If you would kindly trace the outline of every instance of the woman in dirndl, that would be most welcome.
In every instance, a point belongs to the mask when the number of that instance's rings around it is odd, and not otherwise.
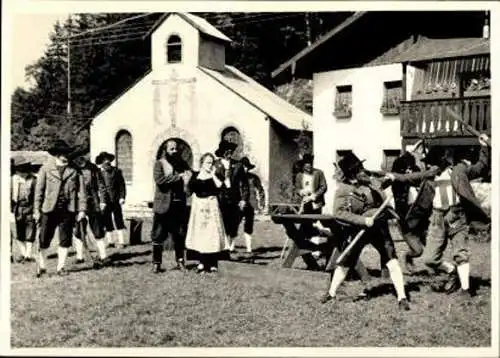
[[[223,183],[215,176],[214,163],[215,157],[210,153],[206,153],[201,157],[200,164],[200,171],[192,177],[189,183],[189,190],[192,194],[191,199],[191,210],[186,237],[186,249],[196,252],[199,262],[197,269],[198,272],[217,272],[218,268],[218,262],[220,254],[229,248],[218,203],[217,194]]]

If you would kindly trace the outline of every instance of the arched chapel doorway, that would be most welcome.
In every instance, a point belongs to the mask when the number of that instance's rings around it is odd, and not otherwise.
[[[178,149],[179,152],[183,160],[192,168],[193,166],[193,153],[191,147],[187,142],[180,138],[174,137],[172,137],[167,139],[160,145],[156,154],[156,158],[157,160],[161,158],[164,154],[166,148],[166,144],[169,140],[173,140],[177,143]]]

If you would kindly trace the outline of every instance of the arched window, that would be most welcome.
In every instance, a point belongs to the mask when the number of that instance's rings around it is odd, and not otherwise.
[[[178,63],[182,61],[182,43],[181,38],[177,35],[170,35],[167,41],[167,50],[166,48],[167,56],[167,63]]]
[[[133,156],[132,141],[132,137],[130,133],[126,130],[122,130],[117,133],[116,138],[115,144],[116,162],[116,166],[121,169],[125,180],[128,183],[132,182]]]

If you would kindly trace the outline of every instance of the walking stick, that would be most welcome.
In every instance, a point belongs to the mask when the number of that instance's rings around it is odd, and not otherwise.
[[[447,112],[456,120],[460,122],[469,132],[478,137],[480,137],[481,133],[477,130],[467,123],[465,121],[462,117],[450,108],[446,107]],[[489,147],[491,147],[491,142],[489,138],[486,142]]]
[[[342,264],[348,254],[352,251],[355,246],[360,240],[363,235],[366,231],[366,229],[362,229],[350,243],[347,247],[340,255],[337,259],[336,264],[338,265]],[[387,197],[383,203],[377,210],[372,217],[373,221],[377,218],[390,202],[392,198],[392,194],[387,196]]]

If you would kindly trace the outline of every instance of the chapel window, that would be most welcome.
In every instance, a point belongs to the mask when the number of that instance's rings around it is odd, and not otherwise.
[[[182,60],[182,43],[181,38],[177,35],[172,35],[168,37],[166,49],[167,59],[167,63],[180,63]]]
[[[132,141],[132,136],[127,130],[122,130],[117,133],[116,138],[115,144],[116,160],[116,166],[121,169],[126,183],[131,183],[132,181],[133,158]]]

